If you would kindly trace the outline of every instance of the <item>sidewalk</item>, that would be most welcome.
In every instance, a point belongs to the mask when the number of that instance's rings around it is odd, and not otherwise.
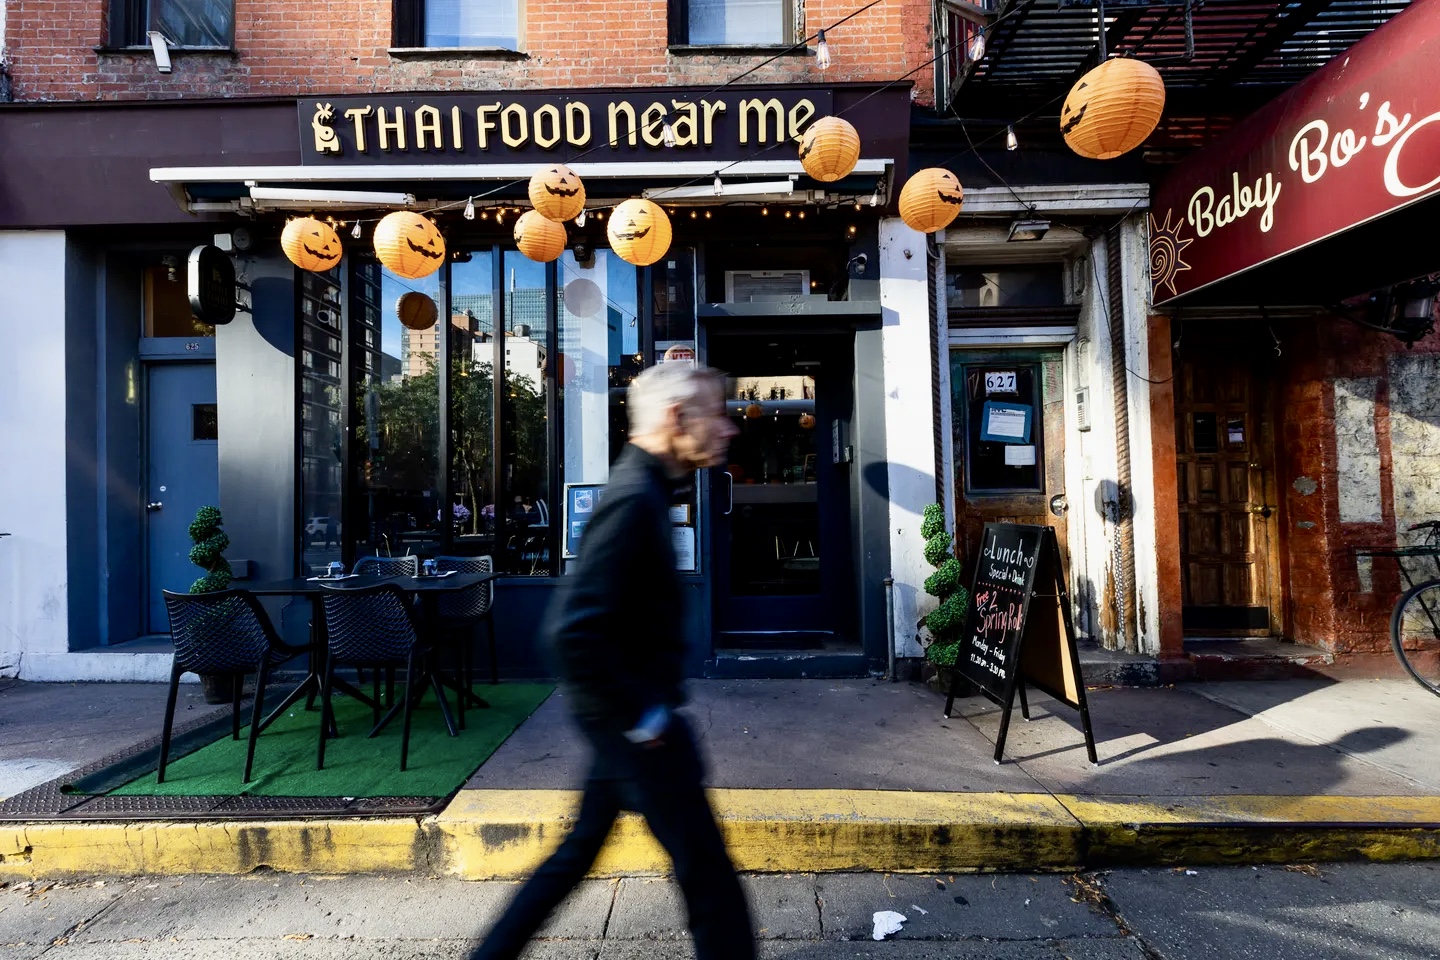
[[[759,872],[1063,869],[1120,864],[1247,863],[1440,856],[1440,769],[1430,757],[1440,737],[1440,701],[1406,680],[1220,682],[1151,689],[1098,688],[1089,694],[1100,763],[1088,764],[1074,713],[1040,698],[1032,699],[1033,722],[1013,721],[1004,765],[991,760],[1000,711],[986,700],[959,701],[954,719],[942,718],[943,698],[919,686],[871,681],[696,681],[687,713],[709,759],[715,803],[740,870]],[[472,879],[525,875],[564,833],[582,772],[583,752],[557,692],[504,744],[436,816],[222,823],[0,823],[0,877],[248,871],[260,866],[303,872],[406,872]],[[28,777],[93,760],[100,726],[110,749],[153,736],[163,703],[163,685],[29,685],[10,681],[0,685],[0,795],[12,794]],[[665,872],[666,860],[637,820],[620,823],[596,872],[607,875]]]

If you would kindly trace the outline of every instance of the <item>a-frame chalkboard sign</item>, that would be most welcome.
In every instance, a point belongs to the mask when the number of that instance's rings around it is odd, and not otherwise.
[[[960,684],[966,680],[1003,709],[994,760],[1001,763],[1015,698],[1018,692],[1023,717],[1029,719],[1026,684],[1079,711],[1088,755],[1092,765],[1097,759],[1059,548],[1053,527],[1004,523],[985,524],[975,569],[970,606],[943,715],[949,719]]]

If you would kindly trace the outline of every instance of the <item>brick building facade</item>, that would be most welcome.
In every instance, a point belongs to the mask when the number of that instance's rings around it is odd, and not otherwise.
[[[6,46],[15,101],[66,101],[371,93],[392,91],[565,88],[723,84],[774,55],[775,49],[720,55],[699,45],[671,44],[666,0],[525,0],[517,51],[471,50],[455,55],[442,48],[418,48],[396,43],[392,4],[378,0],[335,0],[318,4],[281,0],[234,0],[234,50],[173,50],[173,73],[160,75],[148,45],[124,49],[107,22],[108,5],[100,0],[8,0]],[[931,97],[930,68],[913,69],[931,58],[931,5],[925,0],[883,0],[828,35],[835,63],[823,75],[825,82],[912,80],[922,99]],[[812,0],[796,4],[792,36],[805,37],[864,6],[853,0]],[[812,51],[801,49],[753,72],[743,82],[769,84],[819,80]]]

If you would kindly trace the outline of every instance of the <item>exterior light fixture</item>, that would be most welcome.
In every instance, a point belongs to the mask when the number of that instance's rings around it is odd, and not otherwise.
[[[161,31],[147,31],[146,35],[150,42],[155,59],[157,71],[163,74],[168,74],[172,72],[172,65],[168,51],[170,43]]]
[[[1018,149],[1018,140],[1013,125],[1007,125],[1005,142],[1007,151],[1014,151]]]
[[[818,40],[815,55],[817,68],[823,71],[830,67],[832,61],[827,41],[826,42],[825,31],[822,29],[818,31]]]
[[[1007,240],[1013,242],[1028,242],[1042,240],[1050,228],[1050,221],[1042,219],[1023,219],[1014,221],[1010,226]]]

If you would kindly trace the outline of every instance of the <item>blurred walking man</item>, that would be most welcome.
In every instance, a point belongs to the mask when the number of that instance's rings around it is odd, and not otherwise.
[[[631,438],[618,460],[583,536],[578,565],[551,614],[547,630],[570,708],[593,753],[579,815],[572,833],[522,888],[472,960],[511,960],[589,870],[620,810],[638,811],[670,857],[686,902],[697,960],[750,960],[756,955],[747,905],[703,790],[701,762],[688,723],[673,711],[681,704],[684,649],[681,584],[676,571],[668,509],[676,491],[696,469],[722,464],[735,428],[725,414],[723,380],[717,372],[677,362],[646,369],[630,386],[627,399]]]

